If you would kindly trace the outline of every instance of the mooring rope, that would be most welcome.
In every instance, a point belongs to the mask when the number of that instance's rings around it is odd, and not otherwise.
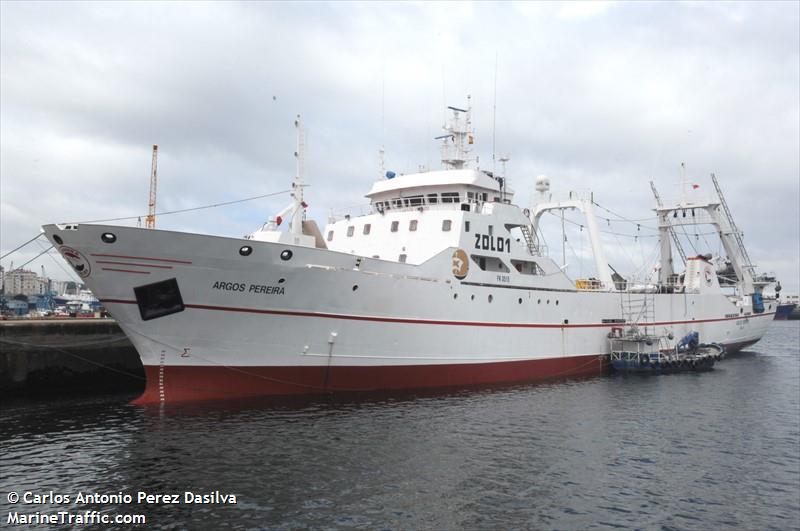
[[[12,250],[5,254],[1,256],[0,255],[0,260],[1,260],[12,254],[17,251],[24,247],[30,243],[44,235],[44,233],[40,232],[38,234],[24,243]]]

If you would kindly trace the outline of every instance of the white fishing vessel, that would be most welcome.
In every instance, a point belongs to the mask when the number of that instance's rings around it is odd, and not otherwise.
[[[759,283],[723,200],[657,206],[662,257],[658,283],[641,287],[615,282],[606,261],[590,195],[572,194],[563,200],[553,200],[546,178],[537,182],[538,202],[530,208],[520,206],[504,177],[470,167],[471,128],[470,109],[449,108],[453,115],[441,138],[443,170],[396,176],[390,172],[371,187],[369,213],[332,219],[322,232],[305,215],[302,168],[303,129],[298,125],[298,169],[293,183],[292,204],[248,238],[221,237],[143,228],[87,224],[47,225],[43,231],[115,318],[140,353],[148,380],[140,403],[271,395],[438,387],[528,381],[599,374],[608,364],[610,332],[636,320],[673,339],[698,331],[703,342],[724,344],[730,352],[759,341],[773,317],[775,301],[761,299],[763,283]],[[573,280],[547,254],[537,234],[543,213],[576,208],[585,216],[597,277]],[[708,223],[715,227],[736,273],[734,293],[723,293],[714,266],[707,257],[687,257],[685,272],[676,271],[672,258],[672,232],[677,224]]]

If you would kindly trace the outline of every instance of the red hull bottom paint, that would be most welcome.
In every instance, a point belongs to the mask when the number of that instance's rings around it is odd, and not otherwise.
[[[242,398],[275,395],[320,394],[336,392],[354,392],[468,386],[486,384],[531,382],[552,379],[600,375],[606,367],[606,356],[591,355],[575,357],[524,361],[470,364],[393,366],[295,367],[145,366],[147,385],[143,395],[132,403],[137,404]]]

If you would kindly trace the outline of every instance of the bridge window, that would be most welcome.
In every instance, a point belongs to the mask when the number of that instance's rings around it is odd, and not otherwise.
[[[459,196],[459,192],[444,192],[441,194],[442,198],[442,203],[460,203]]]
[[[423,204],[423,197],[424,196],[421,195],[417,196],[412,196],[408,197],[408,202],[409,206],[419,206]]]
[[[363,228],[363,234],[366,235],[370,234],[371,228],[371,224],[365,224]]]
[[[438,194],[428,194],[427,199],[429,204],[437,204],[438,202]]]
[[[442,225],[442,231],[444,231],[446,232],[451,230],[452,221],[450,220],[443,220]]]
[[[391,224],[391,232],[397,232],[398,230],[399,225],[399,221],[393,221]]]
[[[417,229],[418,220],[411,220],[409,223],[409,231],[416,231]]]

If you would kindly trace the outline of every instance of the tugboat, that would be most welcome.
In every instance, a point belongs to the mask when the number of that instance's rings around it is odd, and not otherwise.
[[[668,344],[669,337],[644,334],[639,334],[637,329],[631,328],[624,335],[621,328],[614,328],[610,334],[611,348],[610,360],[615,371],[630,373],[660,374],[667,373],[712,370],[716,361],[725,358],[725,346],[716,343],[706,344],[699,344],[699,333],[695,331],[689,333],[678,342],[673,350],[661,348]]]

